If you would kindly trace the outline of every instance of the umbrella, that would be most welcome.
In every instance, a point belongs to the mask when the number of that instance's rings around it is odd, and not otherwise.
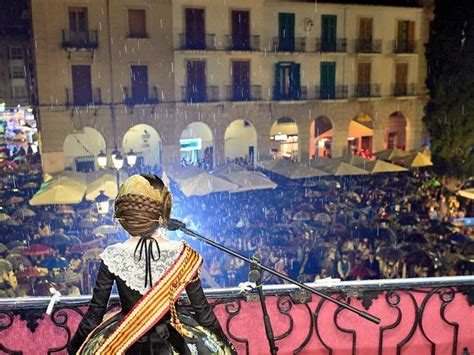
[[[338,176],[362,175],[366,175],[369,173],[365,170],[349,164],[341,160],[337,159],[317,159],[310,162],[310,166],[323,170],[331,175]]]
[[[16,196],[13,196],[5,202],[5,205],[13,205],[18,204],[24,201],[24,198]]]
[[[103,249],[99,248],[95,248],[87,251],[82,257],[83,260],[96,260],[100,259],[100,254],[102,253]]]
[[[81,254],[87,251],[96,247],[97,247],[96,243],[84,243],[80,244],[76,244],[72,246],[68,249],[69,254]]]
[[[24,185],[23,186],[24,189],[34,189],[39,187],[39,184],[34,182],[29,182]]]
[[[18,279],[25,279],[32,278],[43,277],[48,275],[48,270],[43,268],[33,267],[28,267],[23,271],[17,272],[16,275]]]
[[[409,153],[406,152],[396,148],[394,149],[389,149],[381,151],[375,153],[375,156],[379,159],[390,161],[394,160],[396,158],[407,156]]]
[[[305,211],[300,211],[296,213],[295,214],[292,219],[295,221],[306,221],[311,220],[311,217],[309,213]]]
[[[407,254],[420,250],[418,245],[416,244],[403,243],[398,246],[398,248],[403,254]]]
[[[185,180],[180,183],[180,187],[185,196],[202,196],[218,192],[227,192],[234,191],[239,189],[239,185],[236,184],[229,181],[210,174],[203,172],[198,175],[191,178]]]
[[[98,219],[94,217],[83,218],[79,223],[79,226],[82,228],[86,228],[93,229],[98,221]]]
[[[117,225],[101,225],[103,226],[96,227],[92,232],[92,234],[99,235],[106,235],[115,234],[119,232],[120,231],[120,227]]]
[[[470,238],[460,233],[454,233],[449,235],[448,234],[447,238],[451,243],[456,244],[463,244],[470,241]]]
[[[63,258],[57,258],[51,257],[46,259],[41,262],[41,266],[48,269],[56,269],[54,268],[64,269],[68,267],[68,262]]]
[[[5,259],[0,259],[0,274],[5,273],[7,273],[13,270],[13,266],[12,266],[11,262]]]
[[[360,265],[359,265],[350,270],[349,277],[352,279],[367,279],[372,277],[376,274],[375,273],[374,271],[364,266]]]
[[[430,158],[428,156],[418,152],[419,153],[413,153],[406,156],[405,157],[401,157],[394,159],[394,162],[403,166],[410,168],[417,168],[431,166],[433,165]]]
[[[6,260],[10,262],[15,270],[19,269],[21,267],[19,266],[26,267],[31,267],[32,265],[30,260],[25,256],[17,254],[11,254],[6,257]]]
[[[399,224],[404,226],[411,225],[418,225],[419,223],[419,221],[415,216],[408,214],[404,215],[403,214],[400,218],[399,216],[398,222]]]
[[[464,197],[468,199],[474,200],[474,188],[466,188],[468,189],[459,190],[457,193],[457,195]]]
[[[0,243],[0,253],[2,253],[8,250],[8,248],[2,243]]]
[[[433,266],[433,262],[430,256],[424,251],[420,250],[409,253],[404,260],[407,265],[415,265],[422,266],[431,267]]]
[[[319,213],[315,215],[314,220],[314,221],[324,223],[330,223],[332,220],[329,214],[325,213]]]
[[[38,218],[43,221],[49,221],[55,218],[56,216],[53,212],[47,211],[40,211],[38,214]]]
[[[25,245],[19,245],[9,250],[9,253],[12,254],[22,254],[27,248],[27,246]]]
[[[278,185],[271,180],[262,173],[256,171],[243,170],[224,174],[218,176],[222,177],[235,184],[238,185],[238,189],[231,192],[241,192],[254,190],[269,189],[274,189]]]
[[[355,231],[356,236],[360,238],[371,238],[375,239],[384,240],[388,242],[394,242],[396,239],[395,233],[391,229],[387,228],[360,228]]]
[[[0,222],[5,222],[9,220],[10,220],[11,217],[8,214],[4,213],[0,213]]]
[[[16,210],[14,214],[14,217],[32,217],[36,216],[36,213],[32,210],[28,208],[22,208],[17,210]]]
[[[237,172],[245,171],[246,169],[243,167],[235,163],[230,163],[222,166],[213,170],[213,171],[210,173],[215,175],[220,176]]]
[[[23,252],[24,255],[33,256],[37,256],[42,255],[51,254],[53,250],[46,245],[36,244],[31,244],[30,247]]]
[[[86,191],[86,184],[85,179],[81,180],[70,178],[68,176],[56,178],[42,184],[40,188],[30,201],[31,205],[76,204],[80,203],[82,201]]]
[[[259,167],[290,179],[298,179],[325,176],[330,175],[326,172],[321,170],[299,162],[295,163],[289,160],[285,159],[278,159],[276,160],[271,160],[261,161],[256,163]]]
[[[52,236],[40,238],[40,244],[52,247],[56,247],[70,245],[75,243],[79,243],[80,245],[80,240],[76,237],[70,236],[60,233],[56,233],[52,235]]]
[[[75,214],[75,210],[70,206],[66,205],[61,205],[56,211],[57,214]]]
[[[428,241],[422,234],[418,233],[413,233],[403,238],[405,242],[417,244],[426,244],[430,243]]]
[[[427,232],[430,233],[434,234],[443,235],[449,234],[452,232],[450,228],[448,226],[441,224],[436,224],[428,229]]]
[[[16,248],[14,247],[22,246],[26,246],[26,241],[13,240],[13,241],[7,243],[6,245],[9,250]]]
[[[79,283],[83,280],[80,274],[71,270],[65,270],[67,271],[63,271],[53,278],[53,281],[59,283]]]
[[[117,192],[117,179],[115,175],[108,173],[104,174],[88,184],[86,192],[86,200],[90,201],[94,201],[102,190],[106,196],[112,199],[116,198]]]

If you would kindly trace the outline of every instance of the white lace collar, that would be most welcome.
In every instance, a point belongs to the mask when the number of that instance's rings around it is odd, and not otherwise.
[[[138,292],[143,295],[148,291],[149,287],[145,288],[145,260],[135,261],[134,254],[136,244],[128,242],[114,244],[108,247],[99,255],[112,273],[124,281],[128,287]],[[161,255],[160,259],[156,261],[152,261],[152,277],[154,282],[160,279],[165,272],[169,269],[180,254],[184,246],[184,242],[169,241],[165,243],[159,243]]]

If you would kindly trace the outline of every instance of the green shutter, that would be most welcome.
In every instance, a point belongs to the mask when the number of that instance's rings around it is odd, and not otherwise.
[[[279,99],[281,92],[280,94],[281,78],[281,65],[280,63],[276,63],[275,66],[275,85],[273,95],[275,99]]]
[[[290,51],[294,51],[295,35],[295,13],[279,13],[279,50]]]
[[[331,51],[336,49],[337,25],[337,15],[322,15],[322,23],[321,21],[322,26],[321,30],[322,38],[322,44],[326,49]]]
[[[300,68],[300,64],[298,63],[292,63],[291,66],[291,85],[292,97],[295,99],[299,99],[301,95],[301,83]]]

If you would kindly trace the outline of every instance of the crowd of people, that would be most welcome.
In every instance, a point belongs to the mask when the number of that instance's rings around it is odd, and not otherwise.
[[[173,216],[184,220],[192,229],[246,256],[258,254],[263,264],[300,281],[312,282],[329,277],[344,280],[377,279],[474,274],[474,237],[472,228],[455,222],[460,218],[472,215],[472,202],[459,198],[444,186],[443,182],[427,171],[407,173],[325,178],[292,182],[276,175],[268,175],[279,185],[276,189],[251,191],[231,194],[220,193],[199,197],[186,197],[171,183],[174,200]],[[99,216],[95,204],[85,201],[77,205],[29,206],[29,200],[38,189],[43,179],[38,156],[26,153],[21,160],[9,157],[8,162],[15,161],[15,165],[3,163],[0,182],[2,205],[0,212],[0,298],[50,294],[52,286],[66,296],[90,293],[100,261],[99,254],[105,246],[122,241],[127,237],[110,216]],[[231,287],[248,280],[249,267],[240,260],[225,254],[199,241],[170,232],[170,238],[184,238],[204,256],[202,279],[206,287]],[[263,283],[283,283],[280,279],[264,272]],[[244,165],[248,165],[247,160],[238,160]]]

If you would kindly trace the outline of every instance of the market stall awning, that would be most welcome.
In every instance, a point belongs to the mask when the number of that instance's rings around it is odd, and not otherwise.
[[[206,172],[205,171],[197,167],[192,166],[190,167],[170,167],[164,170],[166,171],[168,177],[179,185],[182,182],[190,178],[198,175],[204,172]]]
[[[274,173],[292,179],[312,178],[315,177],[325,176],[330,175],[326,172],[321,170],[299,162],[292,162],[286,159],[279,159],[277,160],[270,160],[257,162],[257,166]]]
[[[377,173],[382,173],[399,172],[408,171],[408,169],[395,164],[390,163],[386,161],[378,159],[376,160],[369,160],[359,156],[352,156],[344,161],[352,165],[365,170],[372,174]]]
[[[277,187],[277,184],[275,183],[262,173],[253,171],[245,170],[233,172],[221,175],[220,176],[239,186],[237,190],[231,192],[241,192],[253,190],[268,189],[273,189]]]
[[[116,198],[117,192],[117,183],[116,179],[117,179],[115,175],[110,173],[106,173],[96,177],[90,181],[87,185],[86,196],[86,200],[90,201],[94,201],[102,190],[106,196],[112,199]]]
[[[418,152],[419,153],[414,153],[407,155],[407,156],[394,159],[394,162],[400,165],[404,166],[408,168],[416,168],[432,166],[433,165],[430,158],[426,155],[422,153]]]
[[[66,176],[59,176],[42,184],[39,190],[38,190],[30,201],[30,204],[34,206],[39,205],[66,204],[78,204],[83,200],[87,186],[86,181]]]
[[[474,188],[469,188],[467,189],[459,190],[457,193],[458,195],[469,199],[474,200]]]
[[[214,175],[212,175],[206,172],[202,172],[199,174],[191,177],[185,180],[181,180],[179,184],[181,191],[187,196],[202,196],[217,192],[230,192],[238,190],[239,185],[233,183],[229,181]]]
[[[369,172],[356,166],[350,164],[342,160],[338,159],[315,159],[310,162],[310,165],[322,170],[326,172],[330,175],[338,176],[359,175],[365,175],[369,174]]]
[[[402,150],[398,149],[394,148],[396,149],[388,149],[377,152],[374,154],[377,158],[382,160],[391,161],[398,158],[404,157],[411,154]]]

